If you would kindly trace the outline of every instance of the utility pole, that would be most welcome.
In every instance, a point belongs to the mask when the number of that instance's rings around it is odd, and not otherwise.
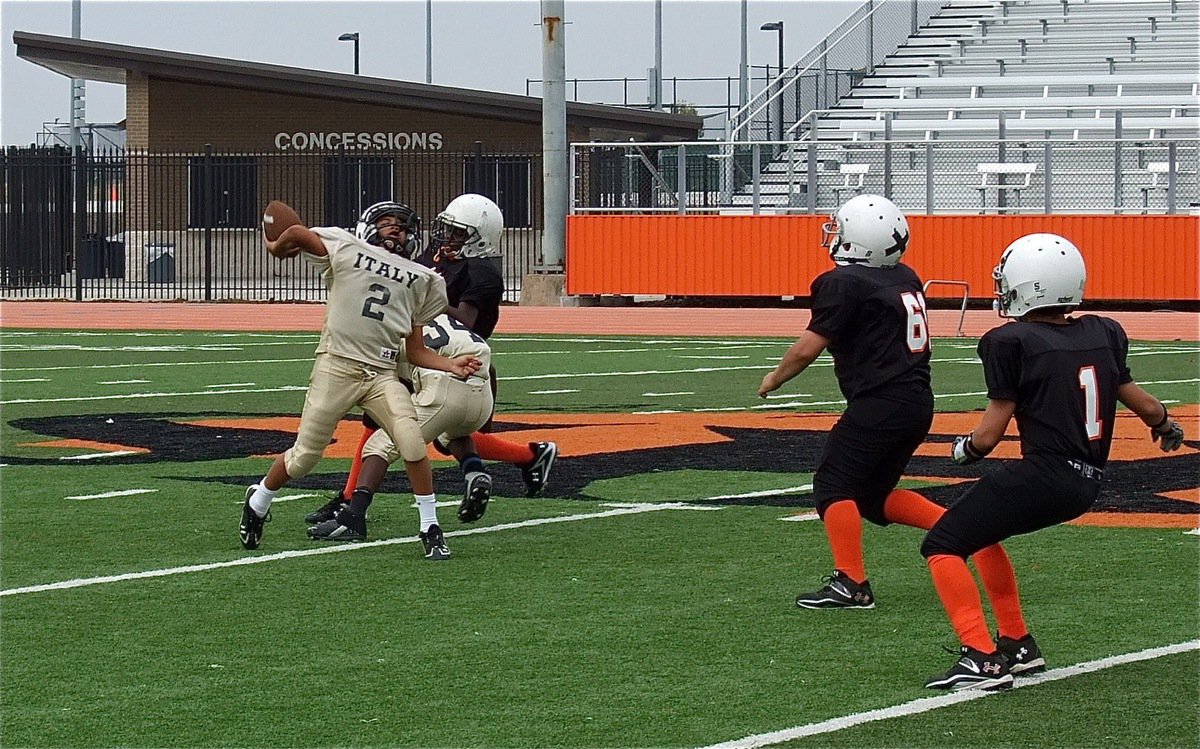
[[[748,55],[748,0],[741,0],[740,62],[739,73],[739,109],[745,108],[748,102],[749,82]]]
[[[73,155],[81,144],[81,130],[85,123],[85,80],[72,78],[69,114],[70,131],[69,144]],[[77,40],[81,38],[81,0],[72,0],[72,38]]]
[[[662,0],[655,0],[655,20],[654,29],[655,37],[654,42],[655,56],[653,80],[651,84],[653,88],[652,106],[655,111],[663,111],[662,38]]]
[[[544,266],[563,266],[565,255],[566,219],[569,207],[568,154],[565,84],[565,0],[541,0],[542,64],[543,93],[542,98],[543,160],[543,227],[542,254]]]

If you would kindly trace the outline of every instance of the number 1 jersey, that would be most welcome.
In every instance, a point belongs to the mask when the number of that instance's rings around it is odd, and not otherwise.
[[[1106,464],[1111,444],[1119,385],[1132,381],[1127,363],[1128,341],[1122,326],[1110,319],[1086,314],[1061,324],[1038,322],[1013,322],[988,331],[979,342],[978,351],[983,364],[988,398],[1017,401],[1016,414],[1023,455],[1050,454],[1081,460],[1100,469]]]

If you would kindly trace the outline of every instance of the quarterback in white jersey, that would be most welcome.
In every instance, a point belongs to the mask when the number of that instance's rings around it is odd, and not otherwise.
[[[488,378],[491,350],[486,340],[462,323],[443,313],[425,327],[424,343],[429,349],[449,358],[469,356],[480,362],[482,366],[473,374],[464,378],[440,370],[417,366],[412,369],[413,398],[423,439],[428,443],[438,439],[444,444],[460,441],[470,444],[472,434],[489,419],[493,408],[493,397]],[[338,541],[357,541],[366,539],[366,511],[381,483],[388,465],[403,455],[384,430],[378,430],[364,443],[361,476],[349,502],[333,517],[309,528],[308,535],[312,539]],[[485,507],[490,493],[490,477],[480,473],[479,481],[487,480],[489,491],[478,496]],[[477,507],[474,519],[482,516],[484,507]]]
[[[392,439],[404,459],[422,517],[421,535],[429,559],[449,557],[436,516],[432,474],[411,396],[395,374],[401,350],[410,364],[469,378],[481,365],[472,355],[448,359],[425,347],[422,328],[446,308],[445,284],[436,273],[398,254],[408,243],[413,214],[406,206],[389,202],[372,205],[363,215],[354,234],[339,228],[308,228],[300,224],[289,227],[273,242],[263,238],[269,253],[281,258],[298,254],[324,272],[328,286],[327,309],[295,444],[276,458],[263,480],[247,489],[239,535],[244,548],[257,549],[274,495],[289,479],[302,477],[311,471],[330,442],[338,422],[356,405],[371,416]]]

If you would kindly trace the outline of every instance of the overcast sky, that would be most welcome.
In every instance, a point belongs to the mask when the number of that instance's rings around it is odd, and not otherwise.
[[[425,82],[426,0],[381,2],[317,1],[230,2],[82,0],[81,35],[83,39],[329,71],[353,72],[353,43],[336,41],[341,32],[360,32],[360,73],[365,76]],[[541,78],[540,7],[538,0],[433,0],[433,83],[443,85],[524,94],[527,80]],[[33,143],[44,122],[67,118],[71,90],[68,79],[15,56],[14,30],[71,37],[71,0],[0,0],[0,92],[0,140],[4,145]],[[641,78],[654,63],[654,0],[565,0],[567,78]],[[665,77],[737,77],[740,59],[740,0],[666,0],[663,4],[663,73]],[[748,0],[749,64],[776,64],[778,34],[758,30],[763,22],[785,20],[785,63],[791,65],[862,3],[855,0]],[[124,86],[88,81],[86,91],[86,119],[96,124],[124,119]],[[725,85],[679,83],[679,99],[698,104],[725,104]],[[578,100],[620,104],[621,85],[580,84]],[[646,101],[645,83],[629,85],[629,101]],[[731,89],[734,104],[737,100],[736,81]],[[669,103],[672,91],[668,81],[665,94]]]

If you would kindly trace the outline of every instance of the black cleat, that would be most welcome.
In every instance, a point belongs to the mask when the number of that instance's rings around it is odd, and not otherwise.
[[[819,590],[797,596],[796,603],[798,607],[810,609],[845,608],[874,609],[875,601],[868,580],[857,584],[841,571],[835,570],[833,575],[823,578],[826,585]]]
[[[1019,640],[998,635],[996,641],[997,649],[1006,659],[1010,673],[1015,676],[1025,674],[1029,675],[1045,671],[1045,661],[1036,642],[1032,636],[1028,634]]]
[[[444,535],[439,525],[433,524],[426,531],[419,533],[419,538],[424,548],[424,555],[426,559],[437,561],[448,559],[451,553],[446,544]]]
[[[470,523],[480,519],[484,514],[491,496],[492,480],[488,474],[481,472],[472,472],[467,476],[465,493],[457,512],[458,519],[464,523]]]
[[[967,689],[998,690],[1012,688],[1013,680],[1005,656],[998,652],[988,654],[962,645],[960,658],[952,668],[943,674],[931,678],[925,683],[926,688],[956,691]]]
[[[365,517],[353,513],[347,508],[337,513],[336,517],[322,522],[308,529],[307,534],[310,539],[329,541],[363,541],[367,539],[366,522]]]
[[[552,442],[532,442],[528,445],[535,455],[533,461],[521,467],[522,475],[526,488],[526,497],[532,497],[538,495],[542,490],[549,477],[552,468],[556,459],[558,450],[556,443]]]
[[[264,524],[271,520],[270,511],[263,517],[259,517],[251,507],[249,501],[255,490],[255,486],[249,486],[246,492],[242,515],[239,528],[239,536],[244,549],[253,550],[258,548],[261,542]]]
[[[306,515],[304,519],[307,524],[312,525],[318,525],[326,521],[334,519],[339,510],[348,506],[349,500],[343,497],[343,493],[339,490],[330,500],[319,508]]]

